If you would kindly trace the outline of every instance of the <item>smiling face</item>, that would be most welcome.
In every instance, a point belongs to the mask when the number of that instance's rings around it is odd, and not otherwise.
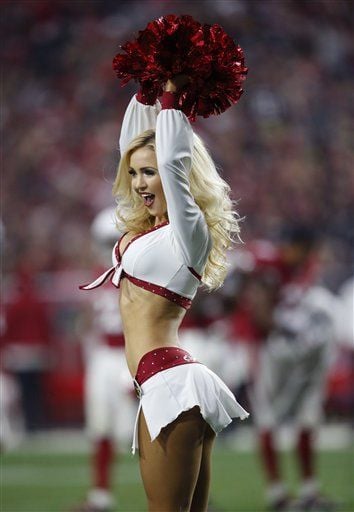
[[[150,214],[155,217],[155,225],[159,224],[167,219],[167,205],[160,177],[158,173],[156,156],[154,150],[148,146],[144,146],[134,151],[130,156],[129,173],[131,177],[131,185],[133,190],[140,195],[144,203]]]

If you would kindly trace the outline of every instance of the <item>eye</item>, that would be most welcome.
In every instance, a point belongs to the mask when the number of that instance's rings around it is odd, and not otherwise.
[[[143,172],[148,176],[154,176],[156,173],[156,171],[152,169],[147,169]]]
[[[136,176],[136,172],[132,169],[129,169],[128,174],[129,172],[129,175],[133,177]]]

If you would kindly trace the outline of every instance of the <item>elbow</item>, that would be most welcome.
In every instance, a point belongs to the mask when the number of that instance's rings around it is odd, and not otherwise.
[[[188,176],[190,172],[191,168],[192,160],[191,156],[188,154],[181,154],[176,156],[176,154],[172,154],[170,155],[166,154],[162,156],[158,155],[158,163],[159,169],[165,169],[169,172],[177,172],[177,174],[183,173]]]

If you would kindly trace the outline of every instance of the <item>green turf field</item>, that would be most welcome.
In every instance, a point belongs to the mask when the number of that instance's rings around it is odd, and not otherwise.
[[[39,454],[29,450],[12,452],[2,455],[1,468],[1,491],[0,512],[66,512],[84,496],[89,480],[88,456],[83,454],[51,453],[47,452]],[[213,467],[213,477],[211,497],[211,508],[216,511],[243,512],[260,512],[265,509],[262,501],[263,481],[257,457],[253,452],[236,452],[220,445],[214,450]],[[324,490],[327,495],[338,500],[342,503],[337,511],[344,512],[354,512],[354,450],[321,452],[319,456],[319,468]],[[146,510],[143,492],[139,475],[137,459],[125,454],[115,469],[115,487],[118,506],[116,511],[139,512]],[[283,467],[293,489],[296,490],[296,473],[293,461],[289,453],[283,452]]]

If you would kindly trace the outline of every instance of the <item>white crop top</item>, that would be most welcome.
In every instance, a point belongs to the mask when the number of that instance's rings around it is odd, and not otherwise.
[[[156,153],[159,172],[167,204],[168,221],[138,235],[129,241],[122,255],[120,253],[120,241],[115,244],[112,256],[113,266],[91,283],[80,287],[85,290],[93,289],[110,279],[115,286],[119,287],[120,280],[125,277],[138,286],[165,297],[185,308],[189,308],[196,293],[211,247],[211,237],[203,214],[195,202],[190,192],[188,178],[191,166],[193,142],[193,131],[187,118],[181,111],[174,109],[162,109],[159,101],[153,106],[141,104],[134,95],[129,104],[123,120],[120,139],[120,150],[123,155],[131,140],[147,129],[156,129]]]

